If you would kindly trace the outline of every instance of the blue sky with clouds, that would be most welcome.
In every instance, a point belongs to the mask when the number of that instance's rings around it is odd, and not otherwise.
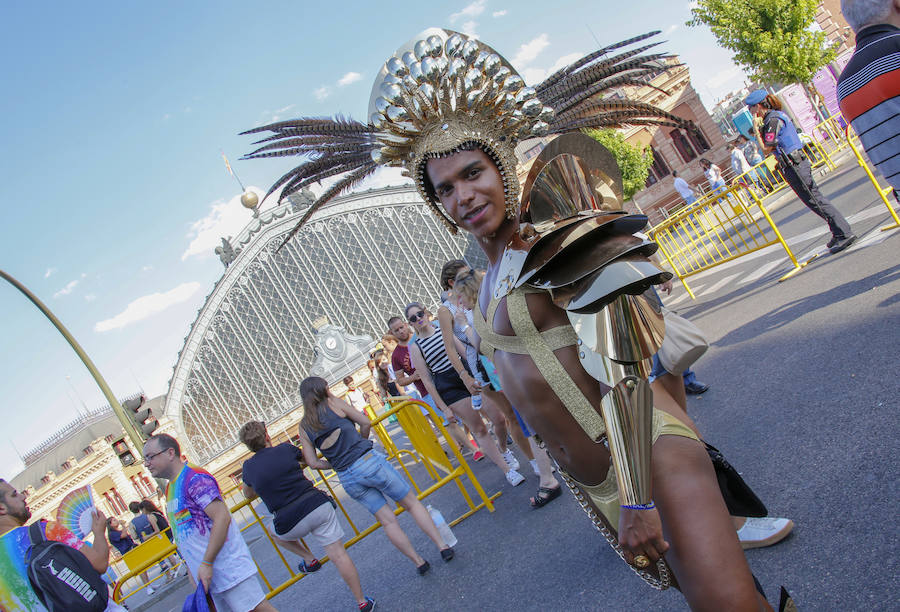
[[[142,388],[151,395],[163,393],[185,335],[222,268],[212,250],[222,236],[237,234],[249,216],[238,204],[239,187],[225,169],[219,152],[224,149],[244,184],[265,188],[296,160],[237,162],[251,142],[237,132],[272,120],[342,112],[365,120],[370,87],[376,72],[397,46],[427,27],[442,26],[475,33],[509,59],[532,84],[561,64],[604,44],[659,28],[670,42],[663,46],[690,66],[695,87],[707,104],[742,84],[743,76],[706,30],[685,28],[690,3],[652,0],[629,3],[564,0],[553,2],[478,0],[474,2],[262,2],[50,3],[8,3],[3,8],[4,35],[0,41],[0,66],[5,92],[0,98],[0,170],[4,196],[0,266],[34,291],[74,333],[120,397]],[[106,402],[68,345],[25,298],[5,283],[0,284],[2,371],[0,378],[0,477],[9,477],[22,468],[14,449],[24,452],[74,417],[77,406],[95,407]],[[375,177],[376,185],[398,180],[397,174]]]

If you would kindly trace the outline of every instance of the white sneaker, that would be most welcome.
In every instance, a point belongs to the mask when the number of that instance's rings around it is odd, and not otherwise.
[[[540,472],[537,461],[534,459],[530,460],[529,461],[529,462],[535,475],[540,477]]]
[[[148,595],[152,595],[155,593],[155,589],[152,586],[148,586],[145,590]]]
[[[512,486],[516,486],[520,484],[525,481],[525,478],[518,472],[514,469],[510,469],[506,474],[506,479]]]
[[[763,517],[759,518],[747,518],[745,524],[736,532],[743,549],[749,549],[770,546],[779,542],[790,534],[794,526],[791,520],[783,518]]]
[[[519,462],[513,453],[509,448],[507,451],[501,454],[502,457],[508,466],[513,470],[518,470],[520,466]]]

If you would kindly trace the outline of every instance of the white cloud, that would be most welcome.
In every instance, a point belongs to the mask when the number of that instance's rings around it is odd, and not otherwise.
[[[171,118],[171,114],[167,113],[163,115],[163,120],[165,121],[170,119]]]
[[[100,333],[122,328],[150,317],[176,304],[186,301],[196,293],[201,287],[200,282],[188,282],[180,285],[164,293],[155,293],[139,297],[128,304],[122,312],[109,319],[95,323],[94,330]]]
[[[72,293],[79,283],[78,279],[70,281],[65,287],[53,294],[53,298],[58,298]]]
[[[408,184],[412,184],[412,179],[401,174],[402,170],[399,168],[394,168],[382,167],[354,188],[356,192],[368,189],[377,189],[382,187]]]
[[[330,88],[326,86],[321,86],[313,91],[313,94],[318,101],[323,101],[328,98],[331,92]]]
[[[151,265],[144,265],[146,266],[142,266],[141,270],[145,272],[153,270],[154,267]]]
[[[504,9],[502,10],[495,11],[492,13],[492,17],[497,18],[501,17],[506,15],[508,11]]]
[[[50,267],[46,269],[44,276],[45,279],[49,278],[49,277],[59,270],[55,267]]]
[[[568,65],[584,56],[583,52],[575,52],[560,57],[556,61],[549,69],[545,69],[533,67],[527,68],[520,70],[520,74],[527,84],[533,86],[539,83],[552,73]]]
[[[531,62],[550,44],[547,33],[543,33],[530,41],[521,45],[519,49],[511,61],[512,65],[520,68],[525,66]]]
[[[485,11],[486,0],[475,0],[466,6],[459,12],[451,14],[449,18],[450,24],[454,23],[461,18],[472,18],[480,15]]]
[[[251,213],[240,204],[240,195],[236,195],[227,201],[220,199],[210,204],[209,211],[206,216],[192,223],[187,237],[191,240],[181,260],[197,255],[204,255],[213,256],[215,247],[221,246],[221,239],[237,235],[251,219]],[[265,192],[256,187],[247,188],[256,193],[261,201]],[[277,193],[270,197],[275,198]]]
[[[362,76],[360,73],[351,71],[347,73],[337,81],[337,86],[344,87],[361,80]]]
[[[664,35],[668,35],[675,31],[678,27],[678,24],[672,24],[665,30]]]
[[[98,297],[94,294],[86,294],[84,297],[85,301],[90,302],[94,302],[97,298]]]
[[[471,20],[466,22],[462,25],[461,32],[470,38],[477,39],[478,37],[476,30],[478,24],[475,20]]]

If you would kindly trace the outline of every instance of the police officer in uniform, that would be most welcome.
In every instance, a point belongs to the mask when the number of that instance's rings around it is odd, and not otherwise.
[[[744,101],[752,115],[762,119],[762,128],[756,136],[765,154],[775,153],[781,173],[791,188],[806,206],[828,223],[832,236],[827,245],[832,254],[839,252],[850,246],[856,239],[846,219],[820,191],[812,176],[811,164],[803,150],[803,145],[798,135],[796,128],[788,115],[781,110],[782,106],[778,98],[760,89],[749,94]]]

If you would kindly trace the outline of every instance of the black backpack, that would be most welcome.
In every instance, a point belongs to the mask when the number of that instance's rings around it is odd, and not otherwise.
[[[83,553],[60,542],[46,539],[39,521],[29,526],[28,530],[31,546],[27,567],[27,571],[31,587],[49,612],[66,611],[89,612],[102,612],[107,608],[109,595],[107,585]]]

